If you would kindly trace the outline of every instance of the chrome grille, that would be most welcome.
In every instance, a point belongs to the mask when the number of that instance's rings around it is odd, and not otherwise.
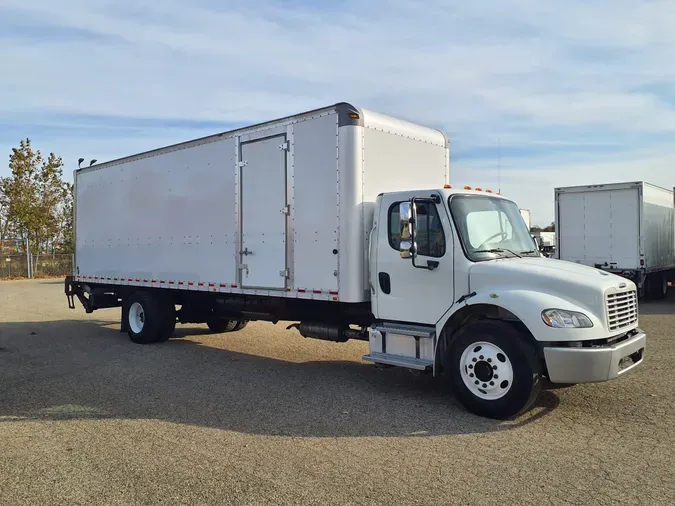
[[[612,293],[606,295],[606,305],[607,309],[609,330],[614,331],[619,330],[623,328],[628,327],[636,322],[638,318],[637,295],[636,289],[624,292]]]

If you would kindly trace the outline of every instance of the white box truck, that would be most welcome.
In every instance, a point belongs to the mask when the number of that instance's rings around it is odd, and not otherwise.
[[[555,188],[557,258],[590,266],[620,275],[631,280],[637,285],[640,295],[652,298],[663,298],[667,294],[668,282],[675,277],[675,211],[673,191],[641,181]]]
[[[76,296],[87,311],[121,306],[121,329],[136,343],[157,343],[171,338],[176,323],[206,323],[213,332],[238,331],[249,321],[291,322],[302,336],[340,342],[357,339],[370,343],[366,361],[443,375],[463,405],[472,412],[492,418],[508,418],[529,408],[545,380],[558,384],[606,381],[620,376],[643,362],[647,336],[639,327],[634,283],[591,267],[541,258],[514,202],[488,190],[450,188],[448,139],[442,132],[340,103],[332,106],[75,170],[75,262],[73,275],[64,280],[70,308]]]

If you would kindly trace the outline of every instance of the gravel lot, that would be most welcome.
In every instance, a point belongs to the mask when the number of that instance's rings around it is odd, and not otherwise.
[[[0,503],[11,505],[34,504],[271,504],[463,504],[536,505],[675,504],[675,375],[669,365],[675,362],[675,300],[641,305],[641,323],[649,338],[646,363],[632,374],[613,382],[543,392],[533,412],[507,423],[483,419],[467,414],[435,380],[396,369],[378,369],[360,360],[368,345],[360,342],[337,344],[305,339],[279,325],[252,324],[237,334],[207,335],[204,326],[178,326],[178,339],[160,345],[137,346],[119,331],[119,309],[86,315],[81,307],[69,311],[60,281],[0,282]]]

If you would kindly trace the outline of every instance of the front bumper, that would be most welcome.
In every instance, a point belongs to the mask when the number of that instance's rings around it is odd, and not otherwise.
[[[544,347],[543,350],[550,383],[585,383],[600,382],[614,379],[641,364],[644,359],[646,344],[646,334],[638,328],[637,333],[619,343],[602,346],[590,347]]]

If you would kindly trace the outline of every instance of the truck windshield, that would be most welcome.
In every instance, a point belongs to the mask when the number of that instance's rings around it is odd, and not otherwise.
[[[451,212],[466,254],[472,261],[480,261],[508,257],[536,256],[540,255],[520,213],[518,207],[512,202],[501,198],[475,195],[454,195],[449,198],[449,204]]]

